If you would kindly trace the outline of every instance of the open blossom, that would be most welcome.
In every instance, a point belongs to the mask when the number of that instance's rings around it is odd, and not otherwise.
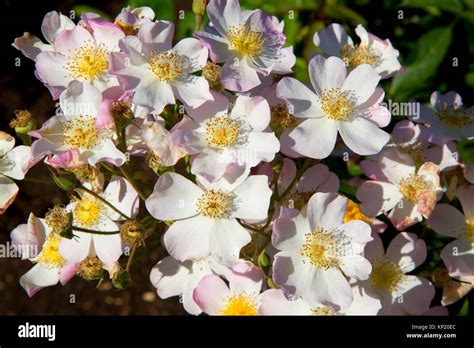
[[[460,140],[464,138],[470,139],[474,138],[474,106],[464,107],[461,96],[457,93],[452,91],[445,94],[436,91],[431,94],[431,108],[421,106],[419,117],[410,117],[415,122],[423,123],[429,126],[429,140],[436,144],[443,145],[452,140]]]
[[[46,51],[55,51],[54,42],[56,37],[64,31],[73,29],[75,26],[74,22],[68,17],[55,11],[51,11],[44,16],[41,27],[42,33],[47,42],[46,44],[38,37],[27,32],[24,33],[22,37],[16,38],[12,46],[21,51],[26,57],[35,61],[39,53]]]
[[[317,192],[309,201],[307,209],[307,217],[292,209],[286,209],[273,225],[272,244],[280,251],[275,256],[273,267],[273,281],[284,289],[285,295],[294,299],[301,297],[313,306],[319,303],[330,303],[340,309],[344,309],[351,305],[353,298],[351,287],[344,275],[360,280],[367,279],[371,271],[371,265],[362,255],[365,244],[372,240],[370,227],[366,222],[354,220],[346,223],[342,222],[346,213],[347,199],[335,193],[321,193]]]
[[[462,186],[457,189],[456,195],[461,202],[464,214],[454,207],[448,204],[440,204],[436,206],[428,222],[432,229],[442,234],[456,239],[445,246],[441,252],[441,257],[451,277],[469,276],[474,274],[474,185]]]
[[[82,164],[94,165],[99,162],[105,161],[120,167],[125,161],[125,155],[116,148],[114,141],[115,134],[113,130],[114,124],[101,93],[94,87],[88,84],[74,81],[69,84],[68,88],[61,96],[60,100],[61,114],[52,117],[44,123],[40,129],[28,134],[39,139],[32,144],[32,156],[36,158],[52,154],[53,158],[48,160],[49,164],[58,167],[72,167]]]
[[[204,313],[211,315],[238,316],[253,316],[259,314],[259,308],[261,301],[261,297],[260,293],[264,276],[262,271],[248,262],[241,261],[232,268],[232,273],[227,274],[228,286],[218,275],[208,275],[202,278],[198,285],[195,289],[193,295],[194,300]]]
[[[128,6],[124,7],[114,20],[114,24],[120,27],[126,35],[136,35],[143,24],[150,23],[154,18],[155,14],[152,8],[146,6],[134,8]]]
[[[435,292],[434,287],[429,281],[422,277],[407,274],[419,266],[425,261],[427,252],[425,242],[412,233],[402,232],[394,236],[385,253],[381,239],[378,235],[374,235],[374,240],[365,247],[365,255],[370,261],[372,265],[372,272],[369,279],[360,283],[366,290],[370,294],[379,298],[382,304],[382,308],[379,314],[392,315],[420,315],[429,310]]]
[[[92,85],[102,92],[116,95],[116,89],[120,90],[117,79],[109,74],[109,53],[119,50],[118,41],[125,35],[120,28],[110,23],[92,19],[87,21],[87,28],[79,24],[72,29],[65,30],[56,36],[54,40],[54,51],[44,51],[36,56],[36,72],[38,77],[50,90],[54,99],[58,98],[62,91],[68,86],[71,81],[76,80]]]
[[[172,47],[172,41],[174,33],[174,26],[171,22],[163,21],[144,23],[139,30],[137,36],[128,36],[121,40],[119,45],[123,52],[111,53],[111,72],[118,76],[121,86],[124,90],[134,92],[133,103],[148,108],[152,113],[157,114],[162,112],[164,107],[169,104],[175,104],[175,97],[188,106],[196,107],[208,100],[212,100],[212,96],[209,91],[209,86],[204,77],[192,74],[203,68],[207,61],[208,51],[196,38],[185,38]]]
[[[28,259],[35,264],[29,271],[20,278],[20,284],[25,290],[30,297],[43,288],[55,285],[59,282],[63,285],[67,283],[76,273],[76,267],[74,263],[69,262],[60,255],[58,250],[59,244],[62,238],[49,228],[47,220],[38,218],[31,213],[26,224],[22,224],[16,227],[11,233],[11,238],[13,243],[22,256],[22,259]]]
[[[313,305],[300,298],[293,300],[286,299],[284,292],[280,289],[271,289],[267,290],[261,294],[261,304],[259,310],[260,314],[265,315],[317,315],[321,316],[344,315],[376,315],[381,307],[380,300],[367,294],[363,288],[359,286],[352,286],[353,301],[349,307],[343,310],[338,310],[336,307],[329,304],[317,303]]]
[[[402,230],[431,216],[432,212],[441,196],[442,192],[440,185],[439,170],[438,166],[431,162],[426,162],[417,169],[409,156],[406,162],[400,159],[399,155],[395,150],[391,149],[386,151],[384,157],[380,159],[380,170],[384,176],[384,178],[364,182],[357,190],[357,197],[361,202],[361,208],[362,212],[370,217],[375,217],[383,213],[387,213],[390,220],[398,230]]]
[[[239,176],[248,174],[249,169],[257,165],[262,161],[271,162],[279,150],[279,143],[274,133],[266,131],[270,121],[270,109],[265,99],[259,96],[253,97],[239,96],[230,110],[229,102],[224,96],[215,94],[215,101],[208,102],[199,108],[187,111],[192,119],[187,119],[182,128],[184,145],[193,156],[191,172],[211,182],[216,182],[231,171],[235,173],[234,180]]]
[[[64,237],[59,245],[59,251],[61,256],[72,262],[79,262],[87,258],[89,255],[94,254],[105,264],[110,264],[118,260],[123,251],[123,246],[121,236],[118,232],[120,227],[119,223],[125,218],[100,199],[94,195],[83,190],[79,189],[76,195],[66,208],[67,211],[72,213],[73,217],[72,226],[93,231],[97,231],[99,233],[77,231],[73,229],[74,235],[72,239],[65,239]],[[124,178],[113,176],[103,193],[97,194],[129,218],[133,218],[138,212],[138,208],[139,202],[137,193],[134,189]]]
[[[362,64],[370,64],[382,78],[388,78],[399,72],[402,68],[398,60],[399,53],[398,50],[394,49],[389,39],[383,40],[370,33],[360,24],[356,27],[355,31],[360,40],[360,44],[354,44],[350,36],[348,36],[341,24],[333,23],[326,28],[316,32],[313,38],[315,45],[319,47],[329,56],[336,56],[342,58],[348,69],[351,70]]]
[[[259,85],[262,79],[272,73],[284,74],[289,73],[296,60],[292,47],[283,48],[286,38],[283,33],[283,23],[259,10],[249,11],[241,11],[239,0],[211,0],[207,7],[207,13],[211,23],[205,29],[194,34],[209,49],[211,59],[217,63],[224,63],[222,70],[221,83],[227,89],[232,91],[245,92]]]
[[[277,87],[277,95],[287,101],[290,109],[295,116],[305,120],[294,128],[288,135],[292,144],[290,148],[297,153],[309,157],[319,159],[328,157],[331,153],[335,146],[339,132],[345,144],[354,152],[361,155],[369,155],[378,153],[389,140],[389,134],[381,130],[377,121],[373,119],[373,106],[380,103],[380,91],[376,87],[381,78],[370,65],[364,64],[357,67],[347,75],[345,66],[343,61],[335,56],[326,59],[321,56],[316,56],[309,62],[309,72],[314,92],[296,79],[286,77],[281,80]],[[386,115],[385,108],[380,108],[378,112]]]
[[[158,296],[163,299],[175,296],[180,296],[182,300],[183,306],[186,311],[191,314],[196,315],[200,314],[202,310],[194,300],[193,295],[194,290],[197,286],[203,277],[214,274],[226,277],[231,271],[228,267],[221,265],[211,256],[198,260],[191,260],[183,262],[174,259],[170,256],[168,256],[158,262],[153,268],[150,274],[151,283],[156,287]]]
[[[157,219],[164,220],[177,220],[169,227],[164,236],[163,241],[166,248],[171,256],[180,261],[203,259],[211,254],[220,263],[231,266],[236,263],[241,248],[251,241],[249,233],[239,223],[236,219],[262,219],[266,218],[270,201],[271,191],[267,183],[267,177],[262,175],[250,176],[234,188],[230,189],[219,182],[213,185],[206,184],[203,189],[179,174],[171,173],[166,173],[158,179],[152,194],[146,201],[146,206],[151,215]]]
[[[28,169],[31,158],[30,153],[30,147],[22,145],[15,147],[15,138],[0,130],[0,215],[4,213],[8,207],[12,204],[18,194],[19,188],[12,179],[19,180],[23,179]]]
[[[386,179],[380,168],[382,158],[387,155],[386,151],[396,151],[401,161],[412,162],[418,169],[424,162],[432,162],[439,166],[440,171],[448,171],[459,165],[456,144],[452,141],[442,145],[431,144],[428,140],[429,129],[421,124],[415,124],[408,120],[404,120],[397,123],[394,127],[392,133],[392,141],[378,154],[369,157],[369,159],[361,161],[360,165],[366,176],[372,179],[381,180],[382,178]]]

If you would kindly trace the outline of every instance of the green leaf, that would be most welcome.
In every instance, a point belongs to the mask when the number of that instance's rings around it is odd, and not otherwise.
[[[367,25],[367,21],[360,14],[348,7],[342,4],[338,3],[328,3],[324,9],[325,13],[334,20],[341,21],[348,21],[355,25],[361,24],[365,26]]]
[[[432,7],[453,13],[460,13],[463,9],[463,3],[459,0],[404,0],[401,5],[401,7],[408,7],[421,8],[425,9],[429,7]]]
[[[87,5],[77,5],[73,7],[73,10],[78,17],[84,13],[91,12],[95,13],[99,15],[106,20],[110,21],[111,19],[109,15],[103,11],[97,8]]]
[[[466,74],[465,79],[466,84],[472,89],[474,89],[474,72],[468,72],[470,73]]]
[[[465,163],[474,163],[474,140],[462,139],[457,144],[457,150],[459,154],[460,158],[461,161]]]
[[[390,92],[391,96],[400,101],[407,100],[415,97],[415,94],[427,86],[431,78],[436,75],[439,66],[443,60],[447,52],[452,40],[452,26],[440,27],[433,29],[424,35],[417,41],[415,57],[411,65],[404,67],[407,69],[395,77],[392,81]]]
[[[358,176],[363,174],[363,172],[361,168],[358,164],[348,163],[348,168],[347,166],[348,171],[351,176]]]
[[[464,301],[463,305],[460,310],[458,314],[460,316],[466,316],[468,314],[469,308],[469,303],[467,297]]]

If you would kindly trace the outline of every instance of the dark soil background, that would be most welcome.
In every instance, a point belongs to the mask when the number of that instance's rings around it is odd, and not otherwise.
[[[185,314],[177,298],[162,300],[157,297],[155,291],[149,280],[149,273],[154,264],[163,256],[164,252],[155,245],[154,249],[149,246],[148,253],[134,263],[132,270],[133,285],[126,290],[116,291],[109,281],[104,282],[96,289],[97,281],[86,281],[78,277],[73,279],[64,287],[60,285],[43,289],[30,299],[19,284],[19,278],[33,266],[32,262],[16,259],[0,259],[0,315],[40,315],[51,314],[74,315],[176,315]],[[55,104],[46,88],[34,76],[34,63],[10,45],[15,38],[21,36],[25,30],[42,38],[40,26],[44,15],[53,9],[67,14],[76,3],[89,4],[104,11],[114,18],[123,6],[124,1],[40,1],[28,2],[21,0],[9,0],[0,2],[0,130],[13,134],[8,125],[15,109],[29,109],[40,124],[53,114]],[[17,198],[4,215],[0,215],[0,244],[5,244],[9,239],[10,231],[19,224],[26,222],[30,211],[41,218],[52,205],[67,202],[67,197],[57,186],[19,182],[20,192]],[[33,176],[43,176],[44,165],[32,169]],[[21,58],[21,67],[15,67],[15,58]],[[75,303],[70,302],[71,295],[75,295]]]

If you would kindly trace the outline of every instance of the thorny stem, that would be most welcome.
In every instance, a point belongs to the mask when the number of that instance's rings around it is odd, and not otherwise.
[[[132,186],[135,190],[141,199],[145,202],[146,198],[144,194],[138,187],[135,181],[129,174],[124,167],[125,165],[125,164],[118,168],[127,180]]]
[[[137,248],[138,248],[138,244],[136,242],[132,248],[129,258],[126,265],[126,269],[127,273],[131,273],[130,272],[134,257],[135,257]]]
[[[72,230],[82,232],[94,234],[102,235],[106,235],[117,234],[121,232],[119,231],[98,231],[84,228],[75,226],[72,226]]]

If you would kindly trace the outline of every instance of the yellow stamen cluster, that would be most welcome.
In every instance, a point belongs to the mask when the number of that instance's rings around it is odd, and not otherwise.
[[[116,124],[123,125],[128,124],[134,118],[134,114],[132,110],[131,111],[131,106],[127,102],[121,101],[117,101],[113,103],[110,111],[113,118]]]
[[[381,290],[389,292],[393,292],[398,290],[406,277],[398,265],[392,261],[385,258],[381,259],[377,259],[373,261],[373,267],[370,279],[372,287],[377,290]]]
[[[76,203],[74,207],[73,214],[75,223],[81,227],[88,228],[92,227],[97,224],[100,218],[103,209],[103,205],[101,201],[97,198],[92,195],[88,194],[84,194],[79,198],[77,197],[73,198]]]
[[[70,219],[69,214],[63,206],[56,205],[45,214],[45,221],[51,232],[55,234],[59,234],[63,232],[68,228],[70,223]]]
[[[10,121],[9,126],[12,128],[19,128],[28,126],[30,122],[32,119],[32,114],[27,110],[15,110],[14,112],[15,118]]]
[[[94,118],[91,116],[86,115],[86,116],[81,115],[69,121],[64,124],[64,143],[68,145],[74,149],[90,149],[94,147],[98,142],[100,140],[100,136],[98,132],[96,127]]]
[[[397,145],[397,149],[404,153],[408,155],[413,159],[414,163],[417,168],[421,166],[422,164],[426,162],[425,159],[425,145],[424,145],[420,142],[416,142],[412,144],[405,144]]]
[[[218,115],[211,118],[206,124],[206,140],[208,144],[214,145],[220,148],[225,148],[233,145],[237,142],[240,130],[240,126],[238,122],[230,119],[224,115]]]
[[[149,68],[155,75],[159,80],[168,82],[177,79],[183,72],[183,62],[181,58],[174,52],[164,52],[157,54],[153,51],[149,62]]]
[[[367,45],[359,44],[354,45],[350,44],[345,44],[341,50],[341,57],[349,68],[353,69],[362,64],[369,64],[375,67],[380,61],[380,56],[372,50]]]
[[[333,316],[337,313],[336,312],[333,308],[329,307],[317,307],[312,309],[311,310],[313,314],[313,315],[322,316]]]
[[[339,261],[337,257],[338,243],[337,239],[330,233],[321,228],[318,228],[313,232],[305,234],[306,243],[302,247],[300,253],[301,255],[306,257],[305,261],[309,261],[313,265],[321,269],[326,270],[339,264]]]
[[[152,150],[148,150],[150,151],[147,151],[145,159],[147,166],[156,172],[156,171],[160,169],[161,165],[161,160],[159,156]]]
[[[91,41],[87,41],[84,45],[72,52],[68,55],[65,67],[66,70],[70,71],[66,78],[78,79],[81,78],[90,82],[96,79],[108,69],[108,62],[109,52],[103,43],[97,45]]]
[[[370,223],[374,221],[374,219],[367,216],[361,212],[360,207],[359,205],[351,200],[348,200],[346,211],[344,218],[344,223],[346,223],[355,220],[359,220],[364,221]]]
[[[466,219],[466,226],[464,232],[464,236],[469,240],[474,243],[474,218],[469,218],[471,219]]]
[[[114,24],[120,27],[126,36],[135,36],[138,32],[140,28],[140,26],[138,25],[133,25],[125,22],[119,19],[114,22]]]
[[[262,54],[264,50],[265,39],[262,32],[252,31],[248,25],[243,25],[241,26],[233,26],[228,29],[227,35],[231,49],[235,50],[236,52],[245,57],[254,58]]]
[[[199,211],[201,215],[211,218],[216,219],[227,218],[232,209],[232,206],[234,195],[230,193],[225,192],[221,190],[209,189],[204,192],[197,202],[197,206]]]
[[[291,128],[297,125],[298,119],[293,115],[289,111],[285,104],[278,104],[270,107],[271,112],[271,119],[270,126],[273,131],[279,135],[286,129]]]
[[[77,275],[84,279],[88,280],[92,280],[96,279],[101,275],[103,264],[96,256],[88,256],[88,257],[79,263],[77,270]]]
[[[245,293],[240,294],[232,295],[225,300],[225,304],[218,314],[226,316],[253,316],[258,314],[257,305],[255,300],[251,297]]]
[[[456,109],[452,108],[444,108],[438,112],[439,117],[440,121],[446,125],[456,128],[463,128],[469,125],[474,122],[474,115],[464,108],[460,107]]]
[[[222,68],[218,65],[210,61],[208,61],[202,70],[202,74],[205,79],[212,84],[215,84],[220,82]]]
[[[97,180],[99,176],[100,172],[96,167],[86,164],[82,165],[81,165],[71,168],[69,168],[68,171],[73,173],[77,178],[78,180],[83,181],[93,182]]]
[[[426,179],[423,175],[414,174],[410,174],[408,177],[404,178],[400,181],[398,185],[400,193],[402,194],[404,198],[412,202],[417,203],[418,199],[421,194],[432,189],[432,184],[428,181]]]
[[[31,260],[34,262],[40,263],[49,268],[58,268],[63,267],[64,261],[59,252],[58,249],[61,239],[61,237],[55,233],[50,233],[46,238],[41,251],[37,257]]]
[[[351,99],[350,93],[348,91],[344,91],[337,87],[325,90],[324,90],[321,96],[320,103],[322,109],[325,113],[327,117],[336,121],[345,121],[349,120],[352,116],[353,110],[353,105]]]

